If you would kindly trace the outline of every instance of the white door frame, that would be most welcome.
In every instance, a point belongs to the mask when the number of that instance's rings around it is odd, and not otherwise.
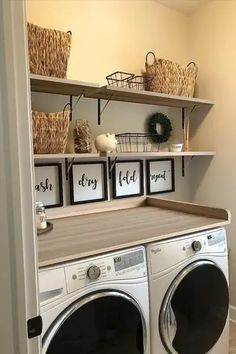
[[[37,260],[34,212],[33,173],[33,160],[31,134],[30,93],[26,38],[26,25],[25,0],[0,0],[0,7],[0,290],[0,352],[6,354],[36,354],[40,353],[39,337],[28,339],[27,332],[27,320],[37,316],[39,313],[37,283]]]

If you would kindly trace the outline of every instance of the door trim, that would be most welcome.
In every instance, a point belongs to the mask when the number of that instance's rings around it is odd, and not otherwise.
[[[32,150],[29,76],[25,0],[18,1],[4,0],[0,2],[0,46],[1,50],[0,61],[0,198],[0,223],[1,227],[0,250],[1,285],[0,308],[0,325],[1,329],[0,333],[1,351],[8,354],[38,354],[40,350],[39,337],[28,340],[27,329],[27,320],[38,316],[39,310],[37,284],[37,259],[36,244],[37,238],[35,232],[34,210],[33,167]]]

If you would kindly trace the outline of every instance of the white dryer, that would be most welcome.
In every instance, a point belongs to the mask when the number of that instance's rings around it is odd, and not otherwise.
[[[228,354],[228,314],[229,302],[228,279],[228,261],[226,237],[225,230],[221,228],[205,232],[188,235],[180,238],[171,239],[151,244],[147,248],[149,273],[150,293],[151,339],[151,354],[204,354],[208,353],[215,354]]]
[[[43,322],[42,349],[42,354],[145,354],[150,354],[149,315],[149,304],[147,270],[145,251],[144,247],[138,247],[127,250],[111,253],[79,261],[41,269],[39,275],[40,299],[41,314]]]

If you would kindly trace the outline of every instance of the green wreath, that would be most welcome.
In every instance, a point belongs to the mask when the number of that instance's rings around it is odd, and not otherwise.
[[[159,143],[167,142],[171,135],[172,127],[170,119],[165,115],[161,113],[155,113],[149,117],[148,124],[148,130],[150,135],[151,133],[151,140],[154,142]],[[156,126],[159,123],[162,129],[162,133],[160,135],[157,131]]]

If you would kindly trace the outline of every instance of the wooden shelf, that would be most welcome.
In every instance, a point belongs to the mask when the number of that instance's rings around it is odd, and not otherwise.
[[[196,98],[192,98],[158,93],[148,91],[144,91],[131,89],[117,88],[106,86],[93,90],[88,91],[90,92],[85,92],[85,97],[92,98],[108,100],[126,102],[145,104],[174,107],[186,108],[190,107],[199,106],[210,107],[214,105],[213,101]]]
[[[187,152],[139,152],[115,153],[101,154],[97,153],[79,154],[36,154],[34,155],[34,159],[55,159],[76,158],[80,159],[83,158],[94,158],[115,157],[128,157],[126,158],[133,157],[145,158],[152,157],[171,157],[192,156],[215,156],[216,153],[213,151],[189,151]]]
[[[96,158],[100,157],[100,154],[96,153],[81,153],[79,154],[34,154],[34,159],[57,159],[74,158]]]
[[[190,151],[186,152],[136,152],[126,153],[108,154],[108,156],[113,157],[111,156],[115,157],[117,156],[120,157],[173,157],[192,156],[215,156],[216,154],[216,152],[212,151]]]
[[[192,98],[158,93],[148,91],[144,91],[132,89],[116,88],[107,86],[99,87],[99,84],[95,83],[82,82],[74,80],[63,79],[30,74],[31,91],[36,92],[49,93],[54,94],[78,96],[82,94],[87,98],[91,98],[108,100],[126,102],[145,104],[174,107],[186,108],[196,106],[210,107],[214,105],[213,101],[196,98]]]
[[[95,83],[80,82],[80,81],[64,79],[57,78],[31,74],[30,76],[31,90],[33,92],[49,93],[51,94],[79,96],[82,94],[86,93],[88,94],[92,90],[99,87],[99,85]]]

